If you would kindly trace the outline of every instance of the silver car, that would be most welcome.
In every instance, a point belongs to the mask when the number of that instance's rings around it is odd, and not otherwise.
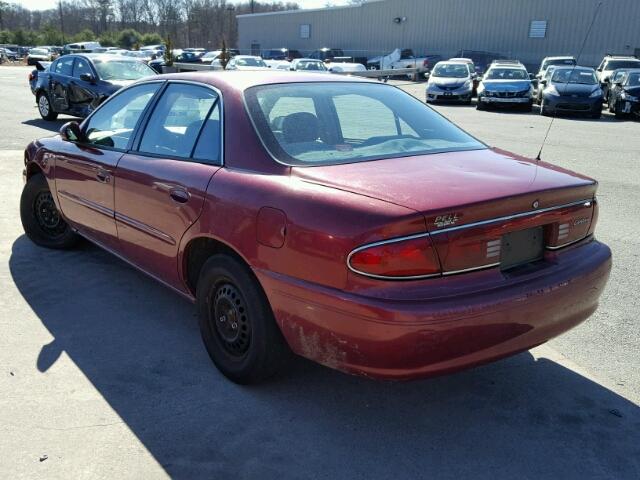
[[[437,63],[431,72],[426,89],[426,99],[427,103],[439,101],[461,102],[467,104],[471,103],[473,88],[473,81],[472,74],[469,68],[465,63],[454,61],[443,61]]]

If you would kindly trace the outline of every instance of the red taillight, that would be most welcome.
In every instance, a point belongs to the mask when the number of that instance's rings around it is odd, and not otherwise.
[[[425,59],[423,62],[423,67],[426,67],[424,68],[428,67],[429,63],[429,60]]]
[[[415,238],[389,241],[359,248],[353,251],[349,257],[348,262],[351,269],[358,273],[369,276],[396,279],[423,277],[439,275],[441,271],[438,259],[428,236],[420,236]]]
[[[28,75],[29,82],[30,81],[34,80],[35,76],[33,73],[29,73],[29,77]]]

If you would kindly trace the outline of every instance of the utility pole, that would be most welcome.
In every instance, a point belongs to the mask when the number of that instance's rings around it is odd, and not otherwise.
[[[63,44],[65,43],[64,32],[63,10],[62,4],[62,0],[59,0],[58,2],[60,21],[60,25],[62,38],[62,42]]]
[[[250,11],[253,15],[255,8],[255,0],[251,0],[250,3]]]

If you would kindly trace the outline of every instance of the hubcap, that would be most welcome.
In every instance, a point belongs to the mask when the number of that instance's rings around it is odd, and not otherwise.
[[[58,237],[63,234],[67,226],[60,216],[50,192],[42,192],[37,195],[34,204],[34,212],[35,218],[43,233],[52,238]]]
[[[212,307],[212,313],[211,321],[214,325],[214,329],[225,350],[230,354],[237,357],[243,356],[249,349],[251,334],[251,330],[249,320],[248,313],[244,299],[236,287],[229,283],[225,283],[220,285],[216,291]]]
[[[42,95],[40,98],[38,103],[41,114],[44,116],[48,115],[49,111],[49,105],[46,96]]]

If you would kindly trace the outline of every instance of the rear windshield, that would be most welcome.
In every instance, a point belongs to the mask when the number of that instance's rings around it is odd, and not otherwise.
[[[572,66],[576,65],[576,60],[574,59],[550,59],[552,60],[547,60],[543,63],[542,67],[542,71],[552,65],[560,66],[561,65],[565,65]]]
[[[266,63],[260,58],[246,57],[244,58],[236,58],[235,62],[237,66],[250,66],[263,67],[267,67]]]
[[[467,134],[417,99],[392,86],[366,83],[324,82],[320,83],[296,83],[258,86],[246,90],[245,97],[249,112],[259,135],[271,154],[279,161],[286,164],[307,166],[346,163],[446,152],[482,149],[487,147]]]

